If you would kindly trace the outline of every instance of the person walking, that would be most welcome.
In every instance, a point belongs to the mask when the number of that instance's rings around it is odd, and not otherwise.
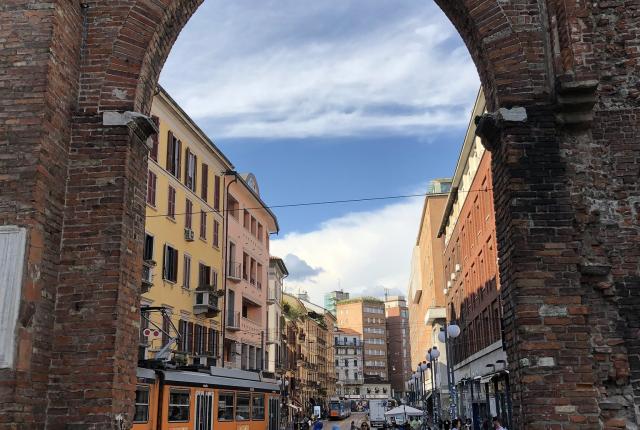
[[[495,430],[506,430],[502,425],[501,419],[496,416],[497,417],[493,417],[493,426]]]
[[[350,426],[350,430],[357,430],[357,428],[354,421],[352,419]]]

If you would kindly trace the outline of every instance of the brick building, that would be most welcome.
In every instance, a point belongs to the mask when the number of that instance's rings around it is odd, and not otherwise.
[[[338,327],[353,330],[362,334],[364,346],[364,372],[365,382],[387,382],[389,377],[388,372],[388,362],[387,339],[384,305],[384,301],[374,298],[360,297],[338,302],[336,307]]]
[[[459,410],[462,415],[472,417],[477,426],[483,420],[498,415],[511,428],[511,404],[506,356],[503,346],[501,333],[502,312],[498,269],[495,218],[490,164],[492,155],[485,150],[475,132],[474,118],[484,113],[486,105],[484,95],[480,90],[474,106],[470,123],[454,173],[452,187],[438,234],[444,241],[443,267],[446,281],[442,286],[446,296],[447,320],[456,323],[461,327],[460,337],[451,340],[449,361],[454,365],[455,381],[459,395]]]
[[[136,346],[139,340],[139,308],[143,250],[148,137],[157,131],[148,117],[160,71],[179,33],[202,1],[90,1],[18,0],[0,3],[0,101],[0,144],[4,151],[0,163],[0,208],[2,260],[18,264],[0,264],[3,298],[14,305],[0,307],[0,319],[7,322],[0,334],[0,428],[56,429],[92,425],[98,428],[127,427],[134,409]],[[487,112],[479,119],[476,131],[491,157],[505,340],[512,383],[519,388],[514,398],[514,427],[637,427],[640,422],[640,351],[638,347],[640,266],[638,224],[640,133],[638,97],[639,25],[635,0],[598,2],[435,0],[461,35],[478,70],[487,101]],[[95,378],[68,377],[70,367],[94,374]]]
[[[389,380],[392,392],[394,398],[401,399],[405,398],[406,394],[406,382],[411,376],[413,372],[411,358],[411,346],[409,326],[409,313],[405,297],[403,296],[385,296],[385,314],[387,334],[387,343],[389,374]]]
[[[335,363],[335,369],[337,380],[336,394],[346,399],[360,399],[363,395],[364,373],[363,369],[364,363],[364,345],[362,341],[362,334],[352,329],[337,327],[334,333]]]

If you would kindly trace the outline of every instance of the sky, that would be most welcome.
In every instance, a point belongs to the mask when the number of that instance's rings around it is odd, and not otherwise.
[[[179,36],[161,74],[160,83],[233,162],[238,171],[256,174],[264,202],[275,205],[425,193],[430,179],[452,176],[479,84],[476,70],[466,49],[452,25],[433,2],[424,0],[325,0],[319,3],[290,0],[206,0]],[[340,287],[355,294],[382,295],[386,287],[392,293],[405,294],[410,271],[410,257],[415,242],[423,198],[412,198],[275,209],[281,229],[271,242],[271,254],[284,258],[291,276],[284,283],[291,291],[307,291],[314,302],[322,304],[322,294]]]

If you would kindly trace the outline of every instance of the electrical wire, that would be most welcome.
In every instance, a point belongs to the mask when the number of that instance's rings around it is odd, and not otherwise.
[[[431,193],[421,193],[417,194],[393,195],[388,196],[368,197],[347,199],[307,202],[293,203],[276,205],[252,207],[246,207],[235,209],[213,210],[203,210],[170,214],[168,213],[161,214],[147,215],[147,218],[152,218],[172,216],[190,215],[202,213],[211,213],[238,212],[242,210],[276,209],[281,208],[289,208],[315,206],[366,202],[377,201],[393,200],[420,197],[425,197],[431,195]],[[471,190],[458,190],[458,193],[483,192],[492,191],[492,188],[486,188]]]

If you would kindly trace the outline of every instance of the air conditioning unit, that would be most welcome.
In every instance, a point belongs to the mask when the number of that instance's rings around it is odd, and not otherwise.
[[[453,272],[450,274],[450,278],[452,281],[455,280],[456,276],[455,272]]]
[[[452,284],[452,281],[447,281],[447,288],[451,288]]]
[[[185,228],[184,231],[185,240],[189,241],[193,241],[195,236],[193,230],[189,228]]]
[[[447,295],[448,294],[448,290],[446,287],[444,290],[443,288],[444,295]]]
[[[460,264],[456,264],[455,267],[455,272],[459,273],[461,270],[461,266]]]

